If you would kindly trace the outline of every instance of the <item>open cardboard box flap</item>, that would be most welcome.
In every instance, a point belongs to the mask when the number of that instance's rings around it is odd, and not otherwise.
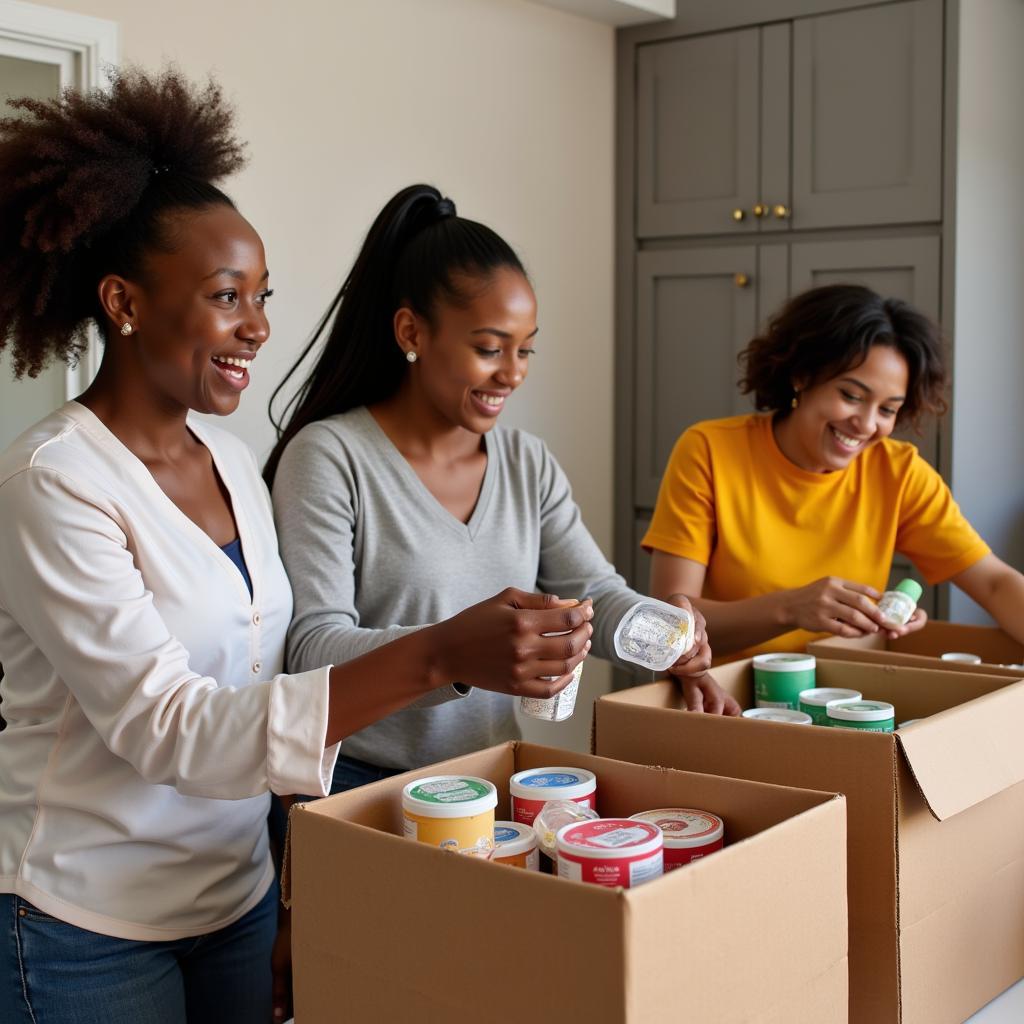
[[[1024,780],[1024,744],[1020,739],[1020,724],[1024,719],[1024,683],[1014,683],[929,717],[898,731],[896,737],[903,754],[931,812],[941,822]]]
[[[808,653],[818,657],[840,660],[869,660],[875,663],[883,663],[892,657],[891,663],[960,672],[991,674],[1020,679],[1022,671],[1002,666],[1024,663],[1024,645],[998,628],[953,623],[931,620],[922,629],[893,640],[882,632],[852,639],[833,636],[814,641],[808,647]],[[956,651],[976,654],[983,659],[980,665],[955,662],[938,662],[942,653]]]

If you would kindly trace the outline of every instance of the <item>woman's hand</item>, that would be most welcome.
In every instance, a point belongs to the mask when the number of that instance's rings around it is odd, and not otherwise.
[[[920,608],[916,608],[911,618],[904,626],[896,628],[886,627],[887,636],[891,639],[896,639],[922,629],[928,621],[928,616],[924,609]]]
[[[712,653],[707,635],[705,618],[701,612],[695,609],[688,597],[680,593],[674,593],[667,598],[667,602],[687,611],[694,617],[694,638],[692,646],[668,669],[669,673],[679,678],[702,676],[711,667]]]
[[[856,638],[877,632],[886,627],[876,603],[882,595],[872,587],[834,577],[825,577],[804,587],[782,592],[785,625],[790,628],[816,632],[826,632],[847,638]]]
[[[585,658],[591,646],[593,608],[589,598],[581,602],[509,588],[504,591],[431,628],[433,633],[436,670],[444,679],[515,696],[551,698],[570,683],[573,671]]]
[[[707,672],[700,676],[680,678],[685,705],[688,711],[699,712],[717,715],[739,716],[742,710],[738,702],[721,688]],[[668,670],[674,674],[673,669]]]
[[[711,665],[712,653],[707,636],[705,619],[684,594],[674,593],[667,598],[667,602],[691,612],[695,620],[694,642],[690,650],[668,669],[669,674],[677,678],[681,684],[687,709],[693,711],[736,716],[741,714],[741,708],[737,701],[723,690],[707,672]]]

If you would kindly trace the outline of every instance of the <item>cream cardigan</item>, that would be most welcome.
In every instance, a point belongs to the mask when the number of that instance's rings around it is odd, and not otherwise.
[[[282,675],[285,637],[292,609],[292,595],[278,552],[268,495],[249,447],[223,430],[190,417],[189,428],[209,449],[230,496],[254,592],[252,598],[236,565],[162,491],[145,466],[82,404],[70,402],[19,437],[0,458],[0,663],[4,668],[2,712],[9,725],[0,736],[0,892],[14,892],[57,918],[94,931],[127,939],[160,940],[200,935],[236,921],[262,898],[273,878],[265,827],[270,792],[326,794],[338,748],[326,748],[328,669]]]

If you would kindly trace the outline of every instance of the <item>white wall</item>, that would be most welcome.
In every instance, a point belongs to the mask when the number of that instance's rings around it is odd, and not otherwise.
[[[1002,558],[1024,569],[1024,282],[1021,277],[1024,266],[1024,122],[1020,119],[1024,97],[1024,64],[1020,58],[1024,37],[1024,4],[1019,0],[966,0],[961,4],[956,217],[955,365],[952,470],[954,492],[968,518]],[[960,621],[990,621],[980,608],[954,588],[951,597],[951,618]]]
[[[123,59],[153,67],[170,58],[192,77],[213,71],[238,108],[240,134],[250,142],[250,164],[226,189],[265,238],[275,294],[271,310],[273,337],[261,355],[240,410],[225,423],[264,455],[274,439],[266,412],[268,398],[339,284],[376,212],[399,187],[421,180],[435,184],[455,200],[461,213],[495,227],[519,250],[539,295],[541,333],[531,378],[511,403],[504,419],[543,436],[567,470],[588,525],[607,554],[612,548],[612,394],[614,31],[607,26],[521,0],[310,0],[288,5],[270,0],[178,0],[172,7],[138,0],[56,0],[52,5],[120,22]],[[567,742],[567,727],[540,726],[555,744],[589,745],[589,719],[579,717]],[[607,666],[590,664],[584,674],[590,690],[608,686]]]

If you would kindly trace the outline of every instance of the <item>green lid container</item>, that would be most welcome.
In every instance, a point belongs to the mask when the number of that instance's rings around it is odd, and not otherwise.
[[[827,705],[833,701],[846,700],[861,700],[863,696],[861,692],[852,689],[832,688],[823,687],[802,691],[799,696],[799,710],[810,716],[814,724],[828,727]]]
[[[753,662],[755,689],[755,703],[757,708],[785,708],[799,711],[799,693],[815,687],[816,660],[813,656],[801,653],[768,653],[755,656]]]
[[[863,700],[837,700],[829,703],[826,708],[830,727],[882,732],[893,732],[895,724],[895,713],[893,705],[883,701]]]

